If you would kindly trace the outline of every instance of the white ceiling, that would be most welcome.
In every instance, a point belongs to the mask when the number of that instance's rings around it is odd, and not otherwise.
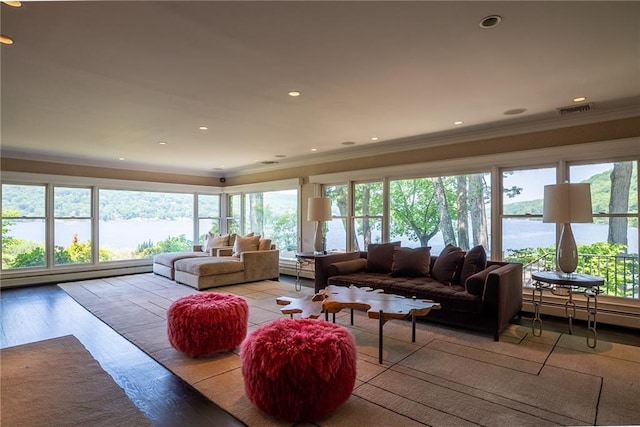
[[[12,46],[2,46],[2,155],[6,157],[40,158],[81,164],[164,171],[179,171],[216,176],[240,174],[265,168],[264,161],[280,162],[268,168],[288,167],[371,149],[402,145],[403,141],[487,129],[559,119],[556,108],[573,104],[573,97],[584,96],[595,106],[589,114],[620,111],[640,104],[640,2],[366,2],[242,2],[192,1],[77,2],[26,2],[18,9],[2,4],[1,32],[15,40]],[[491,29],[479,28],[482,17],[498,13],[503,23]],[[505,115],[506,110],[527,109],[520,115]],[[289,97],[290,89],[302,91],[300,98]]]

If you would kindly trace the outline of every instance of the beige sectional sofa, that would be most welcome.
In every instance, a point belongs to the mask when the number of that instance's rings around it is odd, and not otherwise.
[[[204,289],[218,286],[270,279],[278,280],[279,274],[279,252],[269,239],[262,239],[258,236],[216,235],[210,234],[208,241],[203,247],[194,246],[193,251],[175,252],[159,254],[153,257],[153,272],[197,289]],[[228,242],[233,242],[233,246],[228,246]]]

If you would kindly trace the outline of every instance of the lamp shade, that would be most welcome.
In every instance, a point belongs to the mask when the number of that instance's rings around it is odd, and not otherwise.
[[[331,211],[331,199],[323,197],[312,197],[308,199],[308,210],[307,221],[326,221],[331,220],[332,216]]]
[[[586,183],[570,183],[567,182],[559,184],[544,186],[544,195],[543,222],[568,224],[566,223],[588,223],[593,222],[590,184]]]

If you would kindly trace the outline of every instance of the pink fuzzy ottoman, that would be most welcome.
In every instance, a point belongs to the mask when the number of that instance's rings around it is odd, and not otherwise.
[[[244,298],[232,294],[203,292],[180,298],[169,307],[167,317],[169,341],[173,347],[193,357],[208,355],[220,351],[227,351],[236,348],[243,340],[247,334],[248,312],[248,305]]]
[[[274,417],[290,421],[319,420],[328,416],[347,400],[353,391],[356,373],[356,349],[353,338],[346,328],[323,320],[287,318],[275,321],[258,328],[246,338],[241,347],[242,370],[246,392],[250,400],[260,409]]]

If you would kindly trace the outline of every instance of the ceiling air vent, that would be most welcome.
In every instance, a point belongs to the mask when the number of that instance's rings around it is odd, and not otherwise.
[[[266,161],[262,161],[261,163],[266,165],[277,164],[280,162],[276,161],[268,160]]]
[[[576,105],[564,107],[556,108],[558,114],[563,115],[571,114],[576,113],[580,113],[587,112],[593,109],[593,103],[588,103],[586,104]]]

